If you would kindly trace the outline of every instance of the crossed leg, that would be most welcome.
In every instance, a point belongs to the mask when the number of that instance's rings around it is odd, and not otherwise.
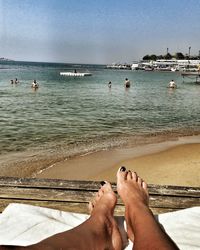
[[[4,246],[6,247],[0,246],[0,250],[11,249],[17,249],[44,250],[72,249],[76,250],[122,250],[122,241],[116,221],[114,219],[113,214],[117,199],[109,183],[105,181],[94,199],[89,206],[91,214],[90,218],[80,225],[71,230],[57,234],[46,239],[37,244],[26,247]],[[155,219],[148,205],[149,197],[146,183],[135,173],[130,171],[126,171],[125,167],[121,167],[117,174],[117,190],[125,205],[125,217],[127,225],[127,232],[129,237],[134,243],[134,250],[178,250],[178,248],[168,235],[163,231],[158,223]]]
[[[52,236],[36,244],[26,247],[4,246],[0,246],[0,250],[9,249],[17,249],[44,250],[63,250],[67,249],[80,250],[117,250],[122,250],[122,241],[117,224],[113,216],[113,214],[117,199],[115,194],[112,189],[111,185],[107,182],[103,182],[102,185],[93,201],[89,205],[91,215],[88,220],[76,227],[71,230],[61,233]]]
[[[134,243],[134,250],[177,250],[178,248],[168,235],[166,234],[155,219],[148,205],[149,201],[149,196],[147,188],[147,184],[134,172],[128,171],[127,172],[125,167],[121,167],[117,173],[117,189],[118,193],[123,201],[125,206],[125,218],[127,225],[127,230],[128,236]]]

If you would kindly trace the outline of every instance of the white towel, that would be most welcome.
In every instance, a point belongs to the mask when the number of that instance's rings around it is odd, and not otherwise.
[[[200,250],[200,207],[192,207],[194,208],[190,208],[169,213],[162,214],[158,216],[158,220],[163,226],[165,230],[168,234],[171,237],[181,250]]]
[[[80,224],[88,218],[89,216],[85,214],[72,213],[68,212],[64,212],[57,210],[22,204],[11,203],[0,215],[0,245],[12,245],[25,246],[34,244],[50,236],[70,229]],[[186,209],[175,212],[167,213],[159,215],[158,219],[166,231],[179,247],[182,250],[200,250],[200,207],[194,207],[192,208]],[[124,244],[124,248],[127,250],[132,249],[132,243],[127,241],[124,228],[124,217],[116,217],[119,226],[123,234]]]

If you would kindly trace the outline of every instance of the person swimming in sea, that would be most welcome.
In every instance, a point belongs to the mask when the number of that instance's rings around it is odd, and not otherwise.
[[[168,87],[171,88],[176,88],[177,87],[174,81],[175,80],[171,80]]]
[[[32,88],[36,88],[35,89],[39,87],[39,85],[35,79],[32,84]]]
[[[15,84],[18,84],[19,82],[19,81],[16,77],[15,79]]]
[[[127,77],[125,80],[124,86],[126,87],[124,88],[130,88],[130,79],[129,81]]]

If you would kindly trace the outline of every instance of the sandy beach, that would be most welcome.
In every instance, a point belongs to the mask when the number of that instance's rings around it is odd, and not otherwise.
[[[157,184],[195,186],[199,186],[200,182],[200,136],[195,136],[191,137],[183,137],[173,141],[167,141],[155,144],[151,144],[130,148],[120,148],[96,152],[82,155],[56,163],[50,166],[46,169],[35,174],[34,177],[41,178],[52,178],[78,180],[102,180],[115,181],[115,175],[118,168],[123,165],[133,171],[137,171],[139,175],[149,183]]]

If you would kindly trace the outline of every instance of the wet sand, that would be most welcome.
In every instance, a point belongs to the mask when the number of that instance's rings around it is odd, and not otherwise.
[[[34,177],[41,178],[52,178],[76,180],[103,180],[114,181],[116,180],[115,176],[118,168],[123,165],[132,170],[133,171],[137,171],[139,175],[143,177],[148,183],[172,185],[196,186],[200,186],[200,136],[195,136],[193,137],[184,137],[174,141],[166,141],[161,143],[151,144],[128,148],[121,148],[95,152],[67,159],[53,164],[46,169],[34,174]]]

